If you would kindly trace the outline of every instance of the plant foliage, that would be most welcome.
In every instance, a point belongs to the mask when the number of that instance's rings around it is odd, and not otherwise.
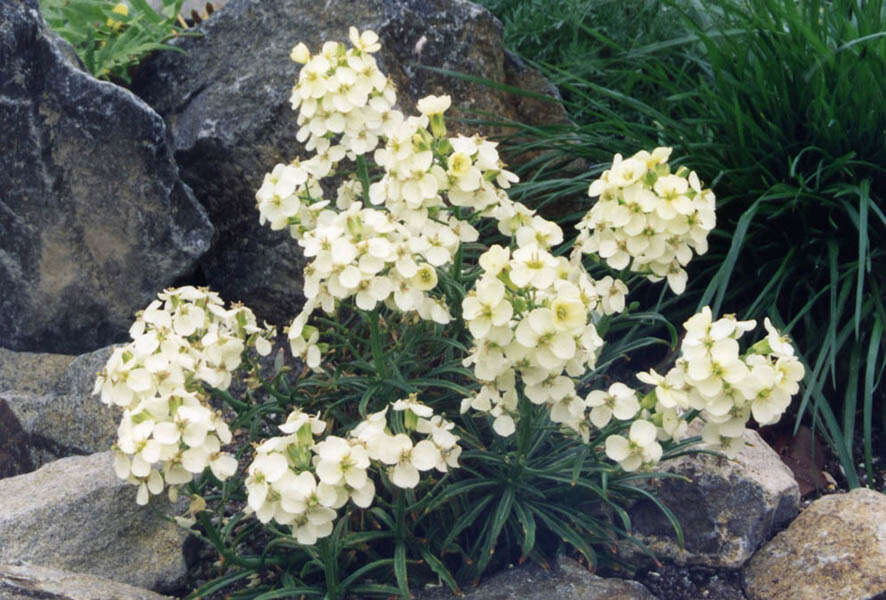
[[[527,202],[546,203],[582,189],[584,183],[566,168],[578,156],[597,164],[619,148],[655,144],[674,145],[692,165],[711,175],[718,190],[718,229],[712,234],[711,252],[694,263],[690,286],[682,297],[661,307],[672,321],[710,302],[714,309],[759,318],[767,315],[792,333],[808,367],[796,424],[808,419],[836,453],[850,486],[873,481],[874,429],[886,430],[886,402],[882,381],[886,358],[883,288],[886,284],[884,195],[886,191],[886,109],[879,99],[886,94],[886,9],[883,2],[800,0],[705,0],[690,2],[671,1],[636,4],[660,9],[659,28],[644,24],[642,39],[613,36],[611,20],[585,26],[583,19],[541,25],[578,40],[572,45],[590,50],[594,73],[575,68],[568,56],[537,53],[534,29],[524,23],[555,15],[532,9],[531,3],[488,2],[515,25],[508,37],[559,84],[577,127],[525,128],[516,152],[542,151],[523,174],[532,173],[516,194]],[[608,2],[585,2],[580,6],[601,9]]]
[[[71,44],[89,72],[98,78],[119,81],[127,83],[131,82],[131,69],[139,64],[149,54],[158,50],[182,51],[166,42],[171,39],[185,32],[176,22],[183,0],[163,0],[163,5],[158,13],[144,0],[130,0],[126,3],[115,3],[110,0],[40,0],[41,10],[48,24],[67,41]]]

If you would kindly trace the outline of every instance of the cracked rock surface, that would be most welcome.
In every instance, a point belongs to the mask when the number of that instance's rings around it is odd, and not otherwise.
[[[159,290],[192,271],[198,258],[208,249],[214,231],[205,213],[179,175],[167,143],[165,122],[154,110],[130,92],[111,83],[98,81],[78,67],[70,47],[44,24],[36,0],[0,1],[0,291],[0,348],[74,354],[93,350],[124,338],[136,310],[143,309]]]
[[[157,590],[174,589],[185,575],[186,567],[182,549],[184,535],[178,527],[162,518],[161,514],[170,509],[158,498],[147,507],[135,504],[136,488],[116,477],[112,467],[112,453],[108,451],[87,456],[76,456],[57,460],[33,472],[0,480],[0,563],[18,560],[42,566],[109,578],[122,583]]]
[[[122,410],[104,405],[92,392],[95,376],[104,366],[114,347],[109,346],[77,357],[51,354],[19,353],[0,349],[0,478],[26,473],[56,459],[74,455],[85,455],[106,450],[114,443]],[[4,372],[19,372],[19,377],[3,377]]]

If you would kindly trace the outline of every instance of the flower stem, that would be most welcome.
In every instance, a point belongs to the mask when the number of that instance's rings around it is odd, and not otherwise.
[[[360,179],[362,186],[362,197],[364,204],[369,204],[369,193],[370,181],[366,159],[364,155],[359,155],[356,160],[358,169],[358,176]]]

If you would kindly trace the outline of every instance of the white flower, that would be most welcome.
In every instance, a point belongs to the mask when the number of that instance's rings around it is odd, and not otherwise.
[[[301,42],[294,46],[290,53],[290,57],[292,61],[301,64],[307,63],[310,59],[310,53],[306,45],[302,42]]]
[[[374,31],[368,30],[361,33],[354,27],[349,27],[349,39],[355,48],[364,52],[373,53],[378,51],[381,47],[378,36]]]
[[[431,264],[423,263],[417,268],[415,275],[410,280],[410,284],[416,289],[420,291],[428,291],[436,287],[438,280],[435,268]]]
[[[444,113],[451,105],[451,98],[449,95],[437,96],[430,95],[423,98],[419,99],[416,106],[419,112],[424,115],[430,117],[434,115]]]
[[[650,385],[654,385],[656,397],[664,408],[671,408],[678,407],[683,409],[688,408],[688,400],[686,392],[684,389],[685,382],[681,374],[679,369],[672,369],[664,376],[659,375],[656,371],[651,369],[649,372],[642,372],[637,374],[637,378],[641,381]]]
[[[510,249],[495,244],[491,247],[479,257],[479,263],[488,276],[496,276],[508,265],[510,258]]]
[[[572,331],[585,326],[588,312],[586,305],[582,302],[578,296],[558,295],[551,303],[550,307],[554,318],[554,324],[557,329],[565,331]]]
[[[767,332],[767,340],[772,353],[782,357],[790,357],[794,355],[794,349],[787,336],[782,336],[772,324],[767,316],[764,320],[764,326]]]
[[[304,430],[313,436],[320,435],[326,429],[326,423],[319,418],[319,415],[311,415],[296,408],[288,415],[285,423],[279,426],[280,430],[285,433],[292,434],[297,433],[304,428]]]
[[[510,278],[514,284],[521,288],[530,286],[540,289],[548,288],[553,282],[556,276],[557,262],[549,252],[535,245],[519,248],[514,251],[510,264],[511,264]]]
[[[357,490],[363,489],[367,481],[367,475],[366,470],[370,464],[368,453],[363,446],[354,444],[343,438],[328,435],[324,440],[316,444],[313,449],[319,459],[316,465],[317,475],[322,482],[332,485],[345,483],[351,488]]]
[[[473,336],[477,338],[485,337],[490,328],[505,325],[510,319],[513,314],[513,307],[505,297],[505,286],[500,280],[490,277],[484,277],[476,283],[476,293],[469,293],[462,302],[463,317],[467,322]]]
[[[414,488],[419,483],[419,471],[433,469],[440,460],[440,451],[431,441],[423,440],[414,445],[411,440],[406,434],[398,434],[388,438],[385,444],[380,449],[380,458],[385,464],[392,465],[389,473],[392,483],[401,488],[408,489]]]
[[[643,467],[647,467],[657,463],[662,454],[662,449],[656,440],[657,430],[653,424],[644,420],[637,420],[631,425],[628,438],[618,435],[610,435],[605,441],[605,451],[608,457],[618,463],[624,471],[631,472]]]
[[[702,431],[702,438],[706,445],[713,449],[721,452],[730,458],[735,458],[744,447],[745,443],[743,436],[743,427],[737,433],[737,435],[727,435],[727,431],[722,424],[707,422]],[[736,432],[728,431],[731,434]]]
[[[599,390],[592,390],[586,398],[587,405],[591,407],[590,420],[599,430],[605,427],[613,416],[620,420],[628,420],[634,417],[641,408],[635,391],[624,384],[618,382],[611,385],[606,392]]]
[[[575,338],[568,333],[561,331],[556,327],[553,312],[547,308],[536,308],[531,311],[528,316],[519,323],[515,335],[517,342],[524,347],[533,350],[541,366],[550,370],[562,367],[563,363],[573,358],[576,352]]]
[[[588,195],[599,198],[577,226],[579,234],[575,244],[575,254],[595,252],[614,269],[629,269],[647,276],[650,281],[657,281],[666,278],[671,289],[678,294],[683,292],[687,283],[687,274],[684,267],[691,260],[693,248],[699,255],[707,251],[707,234],[715,225],[715,200],[711,190],[703,190],[696,174],[682,168],[672,175],[666,161],[670,148],[657,148],[652,153],[641,151],[626,159],[616,153],[612,166],[590,185]]]
[[[433,410],[419,401],[418,402],[416,394],[411,394],[409,397],[395,401],[391,406],[395,411],[409,411],[419,417],[431,417],[433,414]]]
[[[627,286],[620,280],[614,279],[610,276],[606,276],[596,283],[596,293],[599,299],[603,314],[616,314],[624,311],[625,305],[625,298],[628,292]]]
[[[499,436],[508,437],[516,431],[516,425],[512,417],[508,414],[501,413],[496,417],[493,423],[493,429]]]

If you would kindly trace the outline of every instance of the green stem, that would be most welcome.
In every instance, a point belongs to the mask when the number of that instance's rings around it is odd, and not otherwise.
[[[224,558],[227,563],[232,564],[248,569],[257,569],[262,567],[262,565],[274,565],[282,563],[282,559],[278,558],[273,558],[264,560],[260,558],[246,558],[240,556],[227,547],[216,528],[212,524],[207,512],[205,511],[195,515],[205,532],[205,537],[210,543]]]
[[[462,244],[459,244],[453,259],[451,270],[451,276],[455,283],[461,287],[463,287],[462,273],[463,261],[463,251]]]
[[[334,550],[333,545],[329,538],[324,538],[320,543],[320,550],[322,558],[327,592],[327,597],[331,600],[338,600],[339,595],[338,568],[337,557]]]
[[[226,403],[239,414],[243,411],[251,408],[252,406],[248,403],[236,399],[226,390],[210,387],[211,394],[222,399]]]
[[[387,371],[384,354],[382,346],[381,337],[379,326],[380,317],[378,308],[370,312],[363,312],[365,318],[368,320],[370,328],[370,344],[373,357],[373,361],[375,366],[377,379],[382,380],[387,377]]]
[[[358,176],[362,185],[362,196],[364,204],[369,205],[369,193],[370,181],[366,159],[364,155],[359,155],[356,160],[358,169]]]

